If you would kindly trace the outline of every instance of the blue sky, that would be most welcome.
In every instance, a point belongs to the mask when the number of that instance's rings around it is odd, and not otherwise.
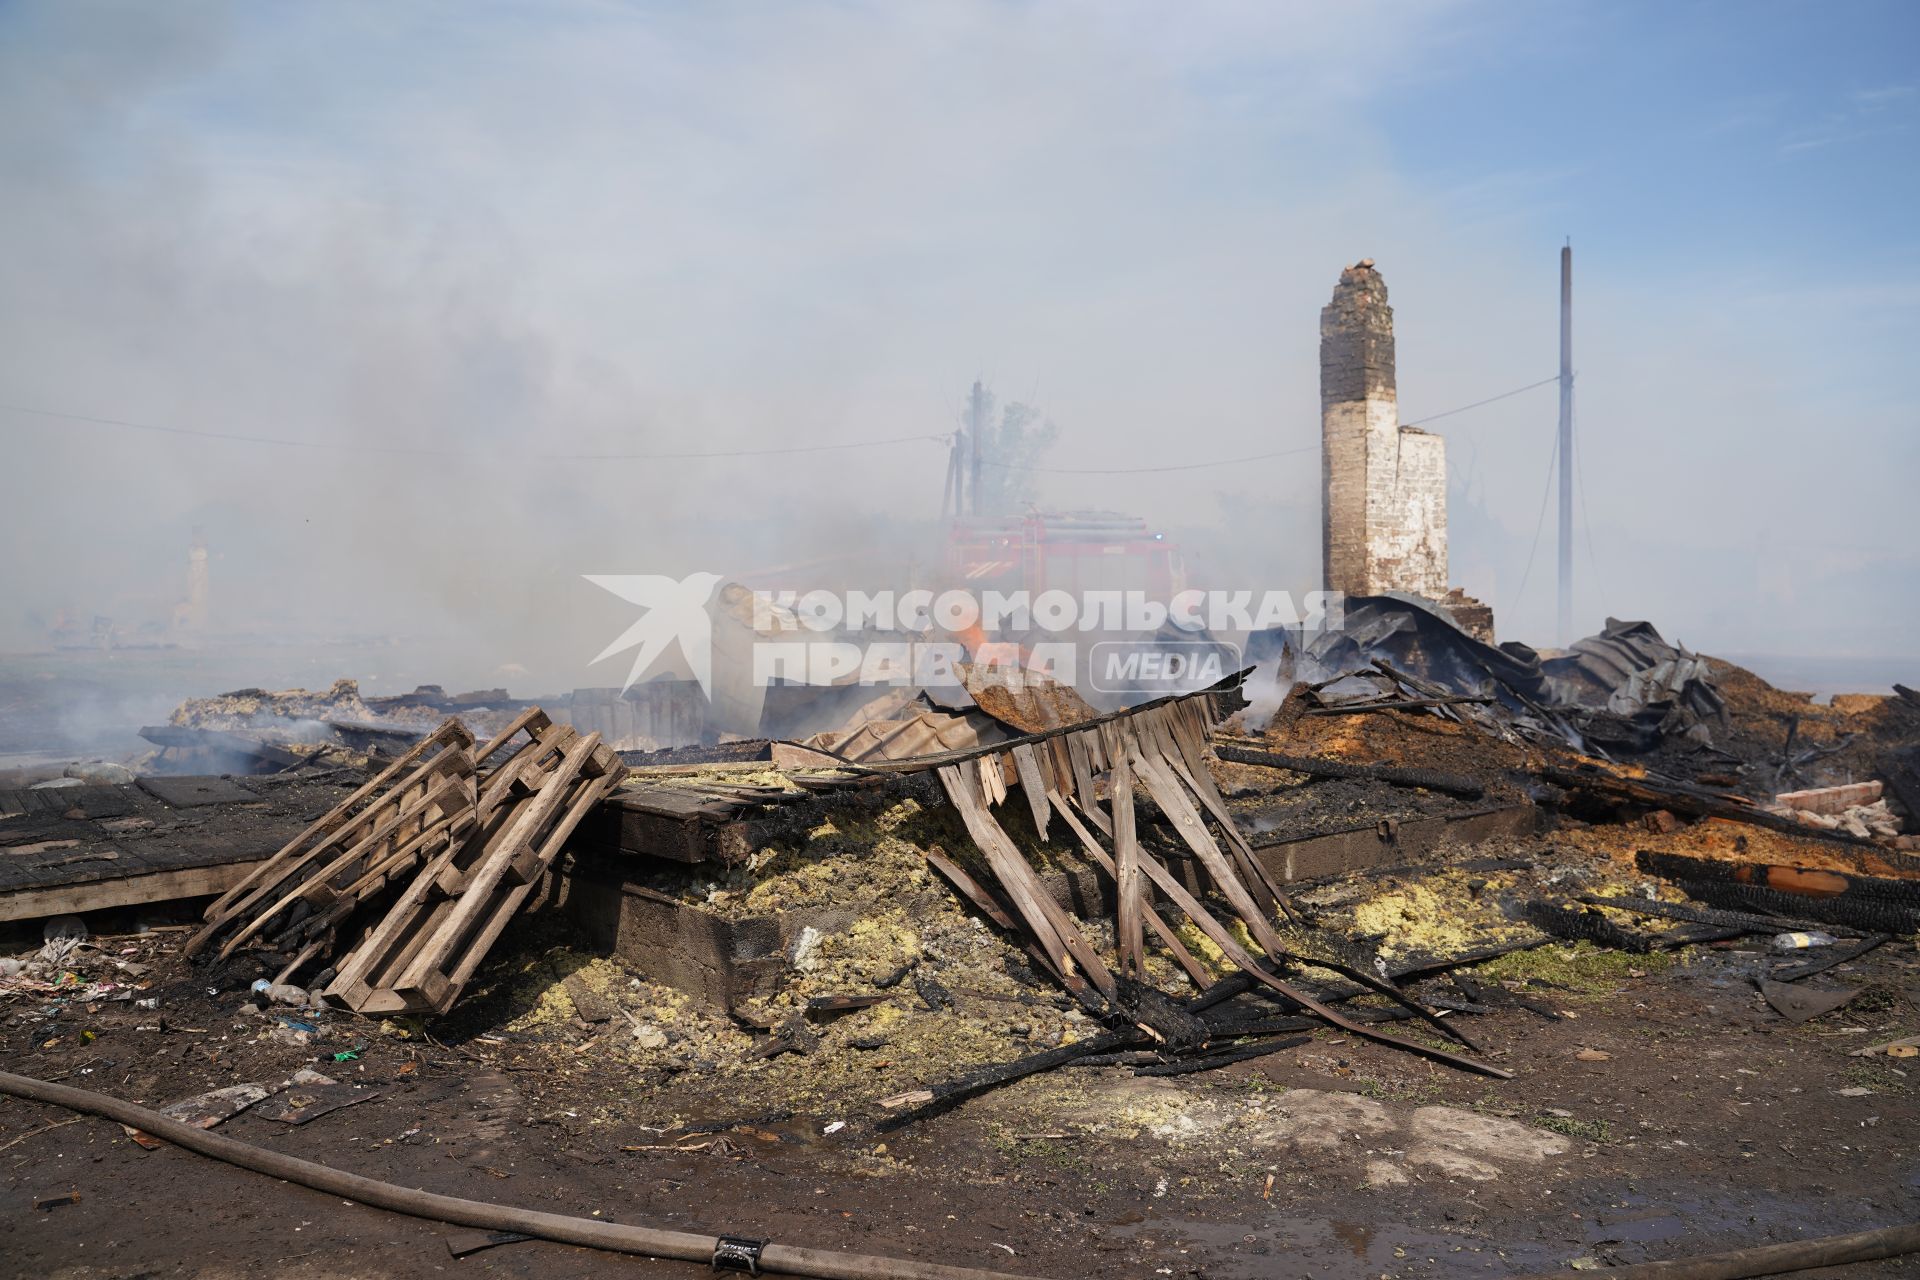
[[[1583,244],[1632,254],[1645,270],[1698,275],[1704,251],[1738,268],[1739,276],[1796,288],[1818,287],[1846,271],[1914,264],[1915,124],[1920,115],[1920,10],[1907,3],[1619,4],[1539,4],[1480,9],[1451,43],[1458,60],[1383,95],[1376,108],[1399,172],[1442,188],[1489,184],[1514,196],[1538,234],[1579,230]]]
[[[840,4],[836,5],[106,4],[88,1],[0,6],[0,237],[0,402],[337,444],[303,452],[148,436],[0,412],[18,466],[0,480],[0,514],[21,580],[0,637],[58,606],[131,615],[159,604],[192,523],[209,523],[225,600],[272,624],[374,629],[452,623],[493,659],[572,679],[606,623],[578,591],[580,573],[749,568],[902,537],[937,506],[943,455],[931,444],[742,464],[578,466],[527,461],[531,453],[865,440],[949,429],[972,378],[1039,404],[1061,428],[1053,466],[1186,463],[1317,443],[1316,317],[1345,263],[1375,257],[1397,308],[1402,416],[1434,414],[1554,373],[1558,246],[1575,244],[1581,488],[1576,623],[1638,615],[1705,649],[1916,655],[1920,573],[1908,516],[1920,431],[1904,375],[1920,332],[1915,206],[1920,10],[1909,4]],[[1506,636],[1549,640],[1553,513],[1535,543],[1556,407],[1546,388],[1435,424],[1450,440],[1456,581],[1495,603]],[[1049,476],[1046,501],[1134,510],[1168,526],[1220,575],[1308,587],[1318,565],[1317,464],[1309,453],[1252,466],[1124,478]],[[486,575],[456,557],[390,555],[490,502],[525,532],[519,561]],[[580,643],[548,652],[524,620],[532,600],[580,621]],[[463,450],[429,479],[369,450],[397,442]],[[87,474],[80,495],[43,480]]]

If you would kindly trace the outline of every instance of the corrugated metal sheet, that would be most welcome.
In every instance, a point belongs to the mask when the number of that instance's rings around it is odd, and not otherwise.
[[[851,761],[884,760],[897,761],[990,744],[1012,736],[993,720],[977,713],[955,716],[928,710],[906,720],[866,721],[854,728],[815,735],[801,744]]]

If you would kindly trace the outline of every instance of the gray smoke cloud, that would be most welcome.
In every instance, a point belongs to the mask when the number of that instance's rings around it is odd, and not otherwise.
[[[1299,448],[1308,451],[1237,468],[1120,476],[1042,475],[1043,501],[1141,513],[1187,546],[1198,572],[1229,584],[1310,589],[1318,572],[1317,315],[1344,263],[1378,259],[1397,308],[1402,416],[1440,411],[1554,372],[1556,241],[1527,238],[1552,172],[1493,173],[1477,186],[1422,177],[1396,161],[1380,120],[1384,86],[1482,74],[1469,31],[1481,6],[854,5],[667,9],[585,2],[545,7],[27,3],[0,13],[0,403],[326,445],[301,449],[141,432],[4,410],[5,648],[34,648],[55,611],[161,617],[183,589],[189,530],[207,528],[218,626],[267,638],[411,637],[404,662],[303,663],[316,684],[340,675],[550,690],[617,679],[585,662],[630,619],[582,573],[747,571],[857,551],[871,574],[905,575],[934,555],[945,446],[930,439],[848,452],[666,462],[555,459],[554,455],[745,450],[947,432],[973,377],[1040,408],[1061,430],[1049,466],[1154,466]],[[1593,554],[1581,545],[1579,628],[1641,614],[1698,648],[1912,654],[1920,572],[1899,518],[1898,474],[1913,474],[1912,415],[1892,383],[1809,373],[1838,318],[1868,311],[1912,336],[1913,289],[1785,294],[1714,271],[1715,290],[1645,275],[1597,230],[1581,266],[1581,452]],[[1550,640],[1553,515],[1526,569],[1552,439],[1550,389],[1434,425],[1452,440],[1455,579],[1499,608],[1504,636]],[[1820,486],[1784,456],[1811,429],[1844,422],[1889,462]],[[272,681],[237,668],[195,676],[217,685]]]

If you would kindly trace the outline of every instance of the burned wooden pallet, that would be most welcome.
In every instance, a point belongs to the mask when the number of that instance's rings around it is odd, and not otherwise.
[[[620,780],[626,768],[595,732],[582,737],[566,726],[546,725],[533,732],[532,741],[497,771],[484,789],[475,832],[424,870],[380,923],[345,959],[324,998],[361,1012],[446,1011],[552,863],[578,823]]]
[[[576,826],[624,776],[625,767],[595,733],[584,736],[529,707],[484,746],[457,720],[449,720],[285,845],[276,855],[207,910],[205,927],[188,943],[189,955],[217,945],[222,957],[252,943],[292,956],[275,980],[290,981],[306,968],[331,962],[332,976],[322,995],[329,1003],[367,1013],[446,1011],[549,867]],[[488,764],[524,733],[526,739],[491,768]]]

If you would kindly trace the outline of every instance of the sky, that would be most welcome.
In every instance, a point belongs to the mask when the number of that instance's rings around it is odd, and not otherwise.
[[[1345,264],[1375,258],[1395,306],[1402,420],[1443,413],[1556,374],[1559,247],[1574,245],[1577,395],[1576,632],[1630,616],[1704,651],[1920,659],[1920,557],[1910,533],[1920,425],[1903,375],[1920,340],[1920,9],[1905,3],[812,4],[130,4],[0,3],[0,525],[7,543],[0,649],[32,649],[59,610],[138,622],[180,598],[192,528],[207,529],[218,624],[259,636],[421,635],[446,646],[448,667],[547,689],[611,681],[586,663],[627,620],[582,574],[761,570],[855,547],[878,554],[921,544],[937,522],[946,446],[972,380],[1039,407],[1059,432],[1043,466],[1187,471],[1037,476],[1042,502],[1142,514],[1221,583],[1311,589],[1319,572],[1317,318]],[[1553,643],[1555,512],[1545,503],[1558,402],[1547,386],[1430,423],[1448,438],[1454,581],[1495,606],[1501,638]],[[658,458],[883,441],[861,449],[748,457]],[[84,418],[297,442],[286,446],[140,430]]]

